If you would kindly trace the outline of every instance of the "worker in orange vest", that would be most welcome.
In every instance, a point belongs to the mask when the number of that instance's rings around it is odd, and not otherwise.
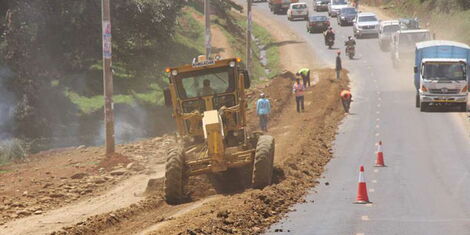
[[[352,101],[352,95],[350,91],[345,89],[341,91],[340,96],[343,107],[346,113],[349,113],[350,105],[350,104]]]
[[[304,84],[300,83],[300,78],[298,77],[297,76],[295,84],[293,86],[293,92],[295,95],[296,100],[296,104],[297,112],[304,112],[304,93],[305,89],[306,89]]]

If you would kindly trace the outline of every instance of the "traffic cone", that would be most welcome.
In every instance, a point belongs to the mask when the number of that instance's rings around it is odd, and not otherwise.
[[[382,141],[379,141],[376,154],[376,165],[374,166],[379,167],[385,167],[384,161],[384,157],[382,147]]]
[[[368,196],[366,184],[364,176],[364,168],[362,165],[360,168],[359,178],[357,195],[356,204],[365,204],[370,203]]]

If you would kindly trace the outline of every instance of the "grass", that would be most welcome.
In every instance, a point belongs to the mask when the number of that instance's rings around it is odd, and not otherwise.
[[[266,77],[271,78],[280,73],[280,69],[279,64],[280,60],[278,47],[269,47],[266,52],[267,63],[266,67],[270,72],[266,75],[265,67],[262,63],[259,57],[260,57],[261,49],[256,46],[253,41],[252,45],[253,53],[252,82],[255,84],[262,82],[261,77]],[[219,24],[221,29],[225,34],[231,45],[234,45],[235,52],[237,57],[241,57],[243,61],[246,61],[245,35],[236,35],[229,33],[226,29],[226,21],[218,18],[214,21]],[[260,44],[263,45],[273,44],[275,42],[270,33],[265,29],[253,21],[253,28],[252,32],[254,37],[259,40]],[[244,32],[246,32],[247,23],[246,21],[246,17],[236,14],[232,14],[232,16],[235,21],[234,23]]]
[[[13,160],[24,159],[29,151],[29,144],[26,142],[22,140],[18,139],[8,139],[10,140],[2,141],[0,143],[0,165]]]

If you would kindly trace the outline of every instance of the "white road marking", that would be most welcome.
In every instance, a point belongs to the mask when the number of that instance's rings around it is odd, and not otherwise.
[[[380,120],[380,118],[378,118],[377,117],[376,122],[379,122]]]
[[[373,204],[371,203],[369,203],[364,205],[367,207],[373,207]]]
[[[377,180],[372,180],[372,183],[377,183]]]
[[[374,134],[378,137],[379,135],[380,137],[380,133],[379,133]]]
[[[380,109],[381,105],[380,103],[376,105],[378,106],[376,107],[379,107]]]
[[[356,233],[356,235],[366,235],[363,233]]]
[[[377,173],[380,171],[378,169],[374,169],[374,172]]]
[[[376,125],[376,128],[380,128],[380,125]]]
[[[365,215],[366,216],[362,216],[361,219],[363,221],[369,221],[369,217]]]
[[[380,111],[376,111],[376,114],[380,114]]]

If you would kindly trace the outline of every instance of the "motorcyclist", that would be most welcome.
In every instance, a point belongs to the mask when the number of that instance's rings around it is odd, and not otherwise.
[[[345,50],[346,54],[348,51],[347,51],[349,47],[355,48],[356,43],[355,40],[351,37],[353,36],[348,36],[348,40],[346,41],[345,42],[345,46],[346,46]]]
[[[335,38],[335,34],[332,27],[329,27],[327,31],[324,32],[325,45],[327,45],[328,39],[330,39],[331,38],[334,42]]]

